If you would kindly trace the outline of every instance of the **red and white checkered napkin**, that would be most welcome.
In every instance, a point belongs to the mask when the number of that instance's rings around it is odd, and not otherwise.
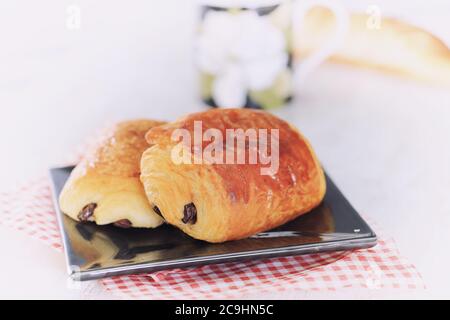
[[[393,241],[381,238],[375,248],[353,251],[311,254],[235,263],[227,263],[172,270],[136,275],[120,276],[98,280],[100,284],[106,291],[125,298],[178,299],[239,298],[257,293],[299,290],[324,290],[333,291],[348,287],[373,289],[384,288],[397,288],[408,289],[425,288],[422,279],[415,267],[399,256]],[[44,177],[30,182],[14,192],[0,193],[1,223],[22,231],[56,249],[62,252],[62,246],[53,206],[49,180]]]

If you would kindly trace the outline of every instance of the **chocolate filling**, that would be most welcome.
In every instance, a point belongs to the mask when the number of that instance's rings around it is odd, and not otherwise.
[[[93,215],[96,208],[97,208],[97,204],[95,203],[91,203],[87,205],[79,212],[78,217],[79,220],[84,222],[89,221],[89,220],[92,216]]]
[[[183,211],[184,217],[183,215],[182,222],[185,224],[195,224],[197,221],[197,210],[194,204],[195,203],[190,203],[184,206],[184,213]]]
[[[128,228],[132,227],[132,224],[130,220],[126,219],[121,219],[123,220],[116,221],[114,224],[114,226],[122,228]]]
[[[163,218],[163,216],[159,208],[155,205],[154,207],[153,205],[153,211],[161,217]]]

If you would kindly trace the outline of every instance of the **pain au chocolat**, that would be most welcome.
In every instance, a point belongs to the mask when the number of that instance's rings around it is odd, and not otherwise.
[[[245,238],[254,234],[277,227],[309,211],[321,203],[326,189],[324,173],[311,146],[298,130],[286,122],[266,112],[247,109],[216,109],[189,115],[174,122],[153,128],[145,135],[151,147],[142,155],[141,166],[141,179],[150,202],[154,204],[167,222],[177,227],[194,238],[216,243]],[[244,134],[240,142],[238,133]]]
[[[164,123],[150,120],[135,120],[118,123],[111,127],[103,134],[99,140],[86,154],[82,160],[73,171],[60,196],[60,208],[65,214],[78,221],[92,221],[99,225],[112,224],[122,228],[135,227],[141,227],[154,228],[163,223],[163,219],[155,211],[153,207],[148,201],[140,180],[140,161],[142,154],[149,146],[145,139],[146,132],[152,128]]]

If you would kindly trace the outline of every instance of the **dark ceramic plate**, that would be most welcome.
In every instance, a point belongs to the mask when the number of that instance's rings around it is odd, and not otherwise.
[[[315,252],[344,250],[370,247],[376,245],[376,235],[350,204],[331,180],[327,176],[327,192],[323,203],[317,208],[293,221],[273,230],[259,234],[247,239],[217,244],[211,244],[191,238],[180,231],[168,225],[153,229],[122,229],[112,226],[98,226],[92,223],[79,223],[64,215],[59,209],[58,201],[59,195],[73,167],[51,168],[50,173],[53,184],[54,201],[64,245],[69,275],[76,280],[87,280],[115,275],[145,272],[212,263],[218,263],[248,259],[256,259],[287,255],[295,255]]]

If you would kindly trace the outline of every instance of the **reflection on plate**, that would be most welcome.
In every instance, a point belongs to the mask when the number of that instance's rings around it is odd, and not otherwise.
[[[158,270],[176,267],[182,267],[208,263],[213,263],[296,254],[333,250],[341,250],[374,246],[376,242],[376,236],[327,176],[327,193],[322,204],[310,212],[282,226],[267,232],[261,233],[247,239],[232,241],[220,244],[213,244],[193,239],[172,226],[164,225],[155,229],[123,229],[112,226],[98,226],[92,223],[79,223],[60,213],[56,200],[54,205],[57,210],[64,242],[69,271],[74,278],[84,280],[119,274]],[[59,194],[73,167],[51,169],[51,174],[54,185],[54,198],[58,199]]]

